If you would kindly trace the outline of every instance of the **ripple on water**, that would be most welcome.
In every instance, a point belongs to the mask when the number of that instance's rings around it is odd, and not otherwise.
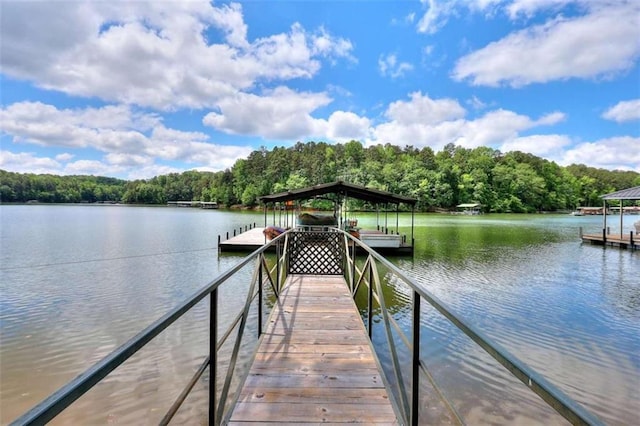
[[[636,420],[640,378],[640,333],[636,298],[632,295],[640,295],[640,283],[631,275],[621,273],[629,268],[611,269],[609,256],[620,257],[620,251],[585,250],[582,246],[558,242],[541,247],[534,245],[514,252],[506,251],[491,262],[477,261],[471,257],[453,266],[450,262],[426,259],[412,264],[400,262],[422,286],[444,302],[454,311],[544,376],[568,395],[611,424],[627,424]],[[437,380],[442,381],[445,392],[461,404],[460,410],[471,416],[483,407],[493,407],[493,415],[510,416],[531,416],[519,408],[527,398],[527,388],[514,392],[504,390],[519,386],[503,367],[493,361],[465,336],[456,331],[433,310],[423,320],[427,338],[425,357]],[[615,263],[637,263],[637,259],[627,257]]]
[[[568,231],[564,223],[549,226],[542,232],[530,227],[531,219],[503,220],[482,219],[482,230],[470,220],[445,219],[441,225],[429,226],[428,242],[417,248],[415,260],[396,260],[407,273],[464,318],[611,425],[636,424],[640,385],[640,277],[627,272],[640,270],[637,254],[582,245],[576,241],[577,230]],[[127,256],[180,251],[185,240],[188,248],[209,246],[216,233],[224,233],[230,226],[220,229],[218,212],[205,214],[165,209],[88,209],[107,216],[106,221],[86,220],[100,225],[77,233],[58,219],[52,227],[45,219],[25,221],[14,250],[20,256],[3,263],[3,267],[42,264],[51,266],[0,270],[2,293],[0,300],[0,354],[2,374],[0,423],[7,423],[112,351],[214,277],[236,263],[240,257],[216,257],[213,251],[131,258]],[[205,302],[157,338],[55,420],[52,424],[156,424],[202,361],[207,349],[208,306]],[[435,311],[424,306],[422,319],[423,359],[440,387],[469,424],[555,424],[563,421],[487,354]],[[206,372],[173,422],[177,424],[205,423],[208,380]],[[404,329],[408,330],[411,294],[390,278],[390,307]],[[221,293],[222,308],[235,313],[244,300],[243,287],[235,283]],[[111,260],[96,263],[54,264],[102,258]],[[122,226],[125,213],[140,217]],[[249,349],[240,356],[241,363],[249,360]],[[86,237],[96,231],[97,241]],[[159,220],[170,213],[171,221]],[[250,271],[241,278],[248,282]],[[221,315],[223,322],[233,315]]]

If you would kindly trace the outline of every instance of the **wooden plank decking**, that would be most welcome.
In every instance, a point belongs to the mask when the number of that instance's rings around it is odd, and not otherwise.
[[[254,361],[228,424],[261,423],[294,423],[299,424],[342,423],[397,424],[396,417],[360,316],[342,276],[291,275],[288,279],[279,301],[274,307]]]
[[[252,251],[261,247],[266,243],[266,239],[263,233],[264,227],[256,227],[249,230],[220,243],[219,248],[222,252],[245,251]]]
[[[640,236],[636,235],[633,235],[633,241],[630,235],[624,235],[620,236],[619,234],[612,234],[606,236],[606,245],[617,247],[625,249],[640,249]],[[603,234],[584,234],[580,236],[584,242],[590,242],[591,244],[604,245],[603,238]]]
[[[219,250],[222,252],[248,252],[253,251],[263,246],[267,241],[263,233],[264,227],[255,227],[219,243]],[[389,254],[410,254],[414,251],[411,244],[401,242],[399,247],[386,247],[384,244],[378,245],[375,240],[366,242],[371,247],[382,253]],[[383,236],[386,235],[379,231],[371,230],[361,230],[361,233],[366,235]]]

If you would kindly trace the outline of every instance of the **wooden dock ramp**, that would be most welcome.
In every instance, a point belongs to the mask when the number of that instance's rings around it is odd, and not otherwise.
[[[274,306],[266,330],[261,339],[256,356],[232,413],[229,424],[260,423],[286,424],[355,423],[378,424],[398,424],[394,411],[363,323],[343,277],[330,275],[289,275],[278,303]]]

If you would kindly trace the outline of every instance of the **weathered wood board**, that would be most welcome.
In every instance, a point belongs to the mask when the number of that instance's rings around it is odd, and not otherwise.
[[[230,419],[232,425],[255,423],[296,424],[338,424],[343,423],[398,424],[395,414],[358,312],[343,277],[337,276],[317,276],[297,275],[288,278],[287,285],[273,311],[250,370]]]

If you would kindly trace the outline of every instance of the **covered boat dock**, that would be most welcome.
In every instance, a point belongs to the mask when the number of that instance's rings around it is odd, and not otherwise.
[[[609,234],[607,224],[607,214],[603,214],[603,226],[601,234],[581,234],[582,241],[594,244],[616,246],[621,248],[640,249],[640,237],[637,236],[640,234],[640,220],[634,224],[635,232],[630,230],[629,234],[625,234],[624,229],[624,215],[625,209],[622,203],[626,200],[635,201],[640,199],[640,186],[638,186],[618,191],[608,194],[602,195],[603,203],[602,211],[607,212],[607,201],[619,201],[619,233],[615,234]]]
[[[223,241],[219,241],[218,245],[220,252],[233,252],[252,251],[266,244],[269,239],[264,235],[275,236],[270,233],[276,230],[276,234],[284,229],[298,227],[317,230],[335,227],[345,230],[371,248],[386,254],[412,254],[414,246],[414,216],[417,199],[340,181],[324,184],[259,197],[264,207],[264,228],[255,228]],[[365,230],[344,206],[347,197],[367,202],[376,210],[376,228]],[[407,205],[406,211],[411,211],[411,231],[409,235],[401,235],[400,230],[399,217],[401,204]],[[328,200],[331,210],[314,211],[302,206],[307,200]],[[395,226],[391,223],[395,212]]]
[[[412,254],[414,245],[414,215],[417,199],[341,181],[317,185],[264,196],[258,199],[264,204],[265,222],[265,228],[267,226],[269,206],[273,214],[273,224],[286,227],[321,227],[334,226],[349,232],[371,248],[388,253],[401,253]],[[344,206],[346,198],[358,199],[367,202],[376,210],[376,229],[366,229],[359,227],[358,221],[352,217]],[[333,206],[333,212],[311,212],[302,210],[302,202],[314,199],[322,199],[330,201]],[[400,234],[399,227],[400,204],[408,206],[411,212],[411,232],[409,236]],[[395,227],[389,227],[389,212],[395,213]]]

